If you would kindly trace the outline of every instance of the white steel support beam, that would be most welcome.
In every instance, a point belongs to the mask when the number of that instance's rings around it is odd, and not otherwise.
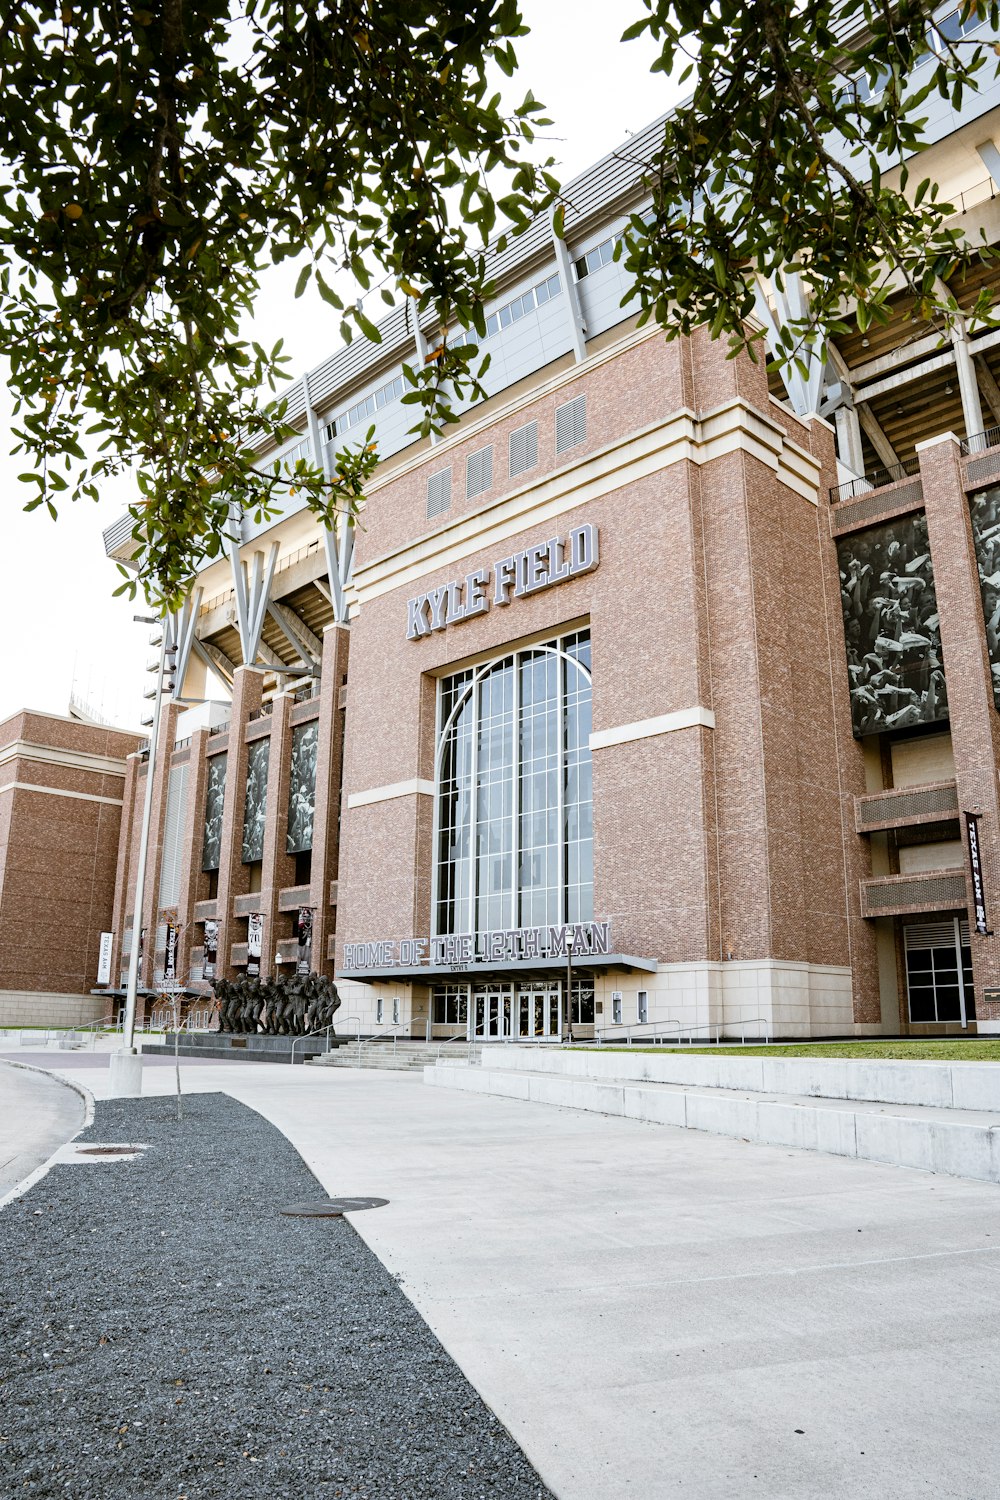
[[[984,431],[985,425],[965,319],[959,309],[949,315],[949,331],[953,348],[967,437]],[[953,294],[941,278],[936,278],[936,289],[940,297],[954,302]]]
[[[177,653],[174,675],[174,687],[173,696],[176,700],[182,696],[184,682],[188,667],[204,590],[200,587],[186,598],[180,610],[173,612],[170,618],[170,627],[173,641],[176,645]]]
[[[867,406],[862,405],[857,408],[860,425],[876,452],[882,464],[889,468],[900,465],[899,457],[874,415]]]
[[[764,326],[767,345],[771,356],[782,361],[781,371],[793,410],[801,417],[820,411],[826,354],[820,335],[811,338],[800,335],[792,359],[781,337],[781,328],[794,323],[801,324],[808,315],[808,297],[799,275],[790,270],[783,273],[784,289],[774,288],[775,309],[771,308],[759,282],[756,289],[756,314]]]
[[[336,529],[323,528],[323,540],[326,557],[329,583],[329,598],[333,608],[334,618],[337,623],[347,623],[345,590],[351,574],[355,527],[342,516]],[[303,380],[305,400],[314,464],[331,477],[330,463],[322,438],[318,416],[313,406],[307,376]],[[426,345],[417,324],[417,339],[418,355],[426,353]]]
[[[267,611],[295,650],[310,667],[313,673],[318,673],[322,649],[321,642],[303,621],[288,607],[271,601],[267,605]]]
[[[864,463],[861,426],[858,413],[854,405],[845,403],[834,412],[838,454],[841,462],[856,475],[860,477],[864,472]]]
[[[977,145],[976,149],[995,184],[1000,188],[1000,150],[994,140],[990,139]]]
[[[586,339],[587,329],[580,301],[577,282],[574,277],[566,241],[555,233],[555,229],[550,217],[550,229],[560,283],[566,306],[573,348],[576,362],[582,362],[586,357]]]
[[[192,649],[207,665],[215,671],[228,686],[232,688],[235,676],[236,666],[225,654],[211,643],[202,641],[195,636],[192,642]]]
[[[240,557],[240,549],[242,538],[242,519],[238,508],[235,503],[231,503],[227,539],[227,549],[230,561],[237,618],[237,625],[244,662],[248,661],[248,645],[250,633],[249,622],[249,613],[244,569]]]
[[[248,609],[248,632],[246,642],[242,643],[245,665],[253,666],[256,662],[279,549],[279,542],[273,541],[266,562],[263,553],[259,550],[254,553],[251,578],[247,579],[244,565],[244,585]]]

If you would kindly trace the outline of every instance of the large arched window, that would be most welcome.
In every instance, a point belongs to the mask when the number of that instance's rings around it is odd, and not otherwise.
[[[464,933],[592,920],[593,912],[590,636],[585,631],[518,651],[444,679],[439,687],[435,838],[434,929],[437,934]]]

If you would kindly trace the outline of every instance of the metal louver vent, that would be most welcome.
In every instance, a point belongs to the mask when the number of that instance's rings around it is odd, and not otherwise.
[[[189,768],[187,764],[171,767],[168,779],[166,813],[161,858],[158,902],[161,908],[175,906],[179,902],[181,869],[183,850],[184,819]]]
[[[509,476],[513,478],[533,468],[537,464],[538,441],[537,422],[533,421],[509,433]]]
[[[450,508],[451,500],[451,467],[429,476],[427,483],[427,513],[428,519],[441,514]]]
[[[483,494],[492,487],[493,477],[493,446],[489,445],[468,456],[466,467],[466,498],[471,499]]]
[[[563,454],[584,441],[586,436],[586,395],[583,394],[557,407],[555,411],[555,438],[556,454]]]
[[[943,923],[931,923],[907,925],[904,929],[905,948],[907,952],[937,948],[954,948],[954,923],[950,920]],[[969,945],[970,941],[969,921],[963,920],[960,925],[960,940],[963,945]]]

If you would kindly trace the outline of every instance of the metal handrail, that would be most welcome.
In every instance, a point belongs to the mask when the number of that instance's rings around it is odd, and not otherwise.
[[[96,1049],[96,1039],[98,1031],[108,1031],[115,1033],[122,1031],[122,1023],[117,1021],[113,1013],[99,1020],[88,1023],[84,1023],[63,1032],[60,1042],[62,1048],[64,1037],[74,1037],[79,1032],[92,1033],[91,1050]]]
[[[595,1029],[595,1042],[601,1046],[605,1034],[613,1030],[626,1029],[626,1045],[632,1046],[632,1030],[647,1026],[658,1028],[650,1037],[640,1037],[639,1041],[650,1040],[655,1042],[658,1034],[669,1030],[675,1033],[678,1047],[682,1044],[683,1037],[687,1038],[689,1045],[693,1044],[693,1034],[702,1031],[715,1032],[715,1045],[720,1045],[722,1039],[722,1023],[710,1022],[685,1025],[679,1022],[660,1022],[610,1023],[604,1027]],[[741,1045],[746,1045],[746,1026],[764,1026],[763,1042],[770,1045],[769,1018],[759,1016],[752,1018],[741,1018],[738,1023],[741,1035]],[[761,1037],[750,1037],[751,1042],[761,1042]]]
[[[393,1055],[396,1056],[396,1042],[401,1031],[406,1031],[412,1023],[403,1021],[396,1023],[389,1023],[381,1028],[382,1034],[378,1036],[372,1034],[364,1039],[368,1043],[386,1041],[390,1038],[386,1033],[391,1034],[393,1045]],[[360,1061],[362,1041],[359,1033],[358,1040],[358,1057]]]
[[[330,1033],[335,1031],[336,1022],[331,1022],[326,1027],[314,1032],[305,1033],[294,1038],[290,1049],[289,1060],[290,1064],[294,1064],[294,1056],[296,1045],[315,1039],[320,1036],[325,1036],[327,1041],[324,1055],[330,1051]]]
[[[438,1048],[435,1062],[439,1062],[441,1058],[441,1048],[457,1042],[466,1042],[468,1046],[467,1058],[471,1060],[473,1046],[475,1041],[476,1035],[480,1028],[474,1025],[471,1032],[467,1031],[448,1038],[440,1039],[438,1043]],[[482,1024],[484,1041],[486,1023],[485,1018]]]
[[[846,500],[917,477],[920,472],[918,459],[914,457],[905,460],[899,464],[877,467],[850,481],[830,488],[830,499],[833,504]]]
[[[990,448],[1000,445],[1000,427],[994,426],[981,432],[970,435],[960,441],[960,455],[967,457],[974,453],[984,452]]]

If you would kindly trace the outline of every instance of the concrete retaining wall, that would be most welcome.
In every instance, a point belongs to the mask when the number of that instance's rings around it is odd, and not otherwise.
[[[481,1065],[492,1070],[545,1073],[552,1076],[599,1080],[643,1080],[701,1088],[719,1088],[836,1099],[849,1099],[961,1109],[1000,1111],[1000,1063],[866,1061],[855,1059],[746,1057],[723,1049],[716,1055],[685,1056],[679,1051],[648,1052],[598,1049],[589,1051],[513,1045],[484,1047]]]

